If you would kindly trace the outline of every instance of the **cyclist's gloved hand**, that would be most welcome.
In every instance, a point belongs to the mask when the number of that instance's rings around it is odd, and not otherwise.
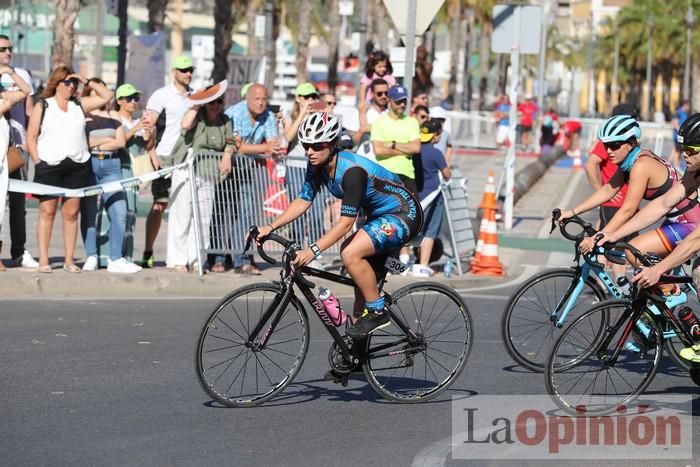
[[[314,254],[310,248],[306,248],[296,252],[296,257],[291,261],[296,268],[300,268],[307,265],[312,262],[315,258]]]
[[[650,287],[656,284],[659,280],[664,271],[657,266],[653,266],[651,267],[641,267],[639,271],[633,276],[632,281],[638,284],[639,287],[645,288]]]

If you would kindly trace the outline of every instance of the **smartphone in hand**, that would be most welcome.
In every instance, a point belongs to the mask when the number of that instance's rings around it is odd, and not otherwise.
[[[268,105],[268,110],[273,113],[276,114],[280,111],[280,105]]]

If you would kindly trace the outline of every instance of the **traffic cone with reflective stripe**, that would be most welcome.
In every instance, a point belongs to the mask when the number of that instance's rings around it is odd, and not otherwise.
[[[475,257],[471,264],[471,271],[477,275],[500,276],[504,274],[503,268],[498,259],[498,251],[497,226],[495,216],[495,210],[487,209],[484,213],[484,217],[486,224],[480,233],[479,237],[479,241],[483,241],[482,249],[478,257]]]
[[[498,206],[495,194],[495,174],[493,171],[489,171],[487,181],[481,203],[478,207],[484,210],[497,210]]]
[[[572,164],[572,169],[576,171],[582,169],[583,167],[580,148],[573,151],[572,155],[573,159]]]
[[[474,256],[472,262],[480,261],[479,259],[483,250],[484,242],[484,236],[486,231],[487,225],[487,220],[485,216],[482,216],[481,222],[479,230],[479,234],[477,242]]]

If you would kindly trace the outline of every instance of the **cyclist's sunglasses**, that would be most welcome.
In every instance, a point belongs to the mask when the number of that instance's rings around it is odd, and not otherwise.
[[[683,152],[689,156],[693,156],[699,153],[700,153],[700,146],[699,146],[682,145],[682,148]]]
[[[605,148],[608,149],[612,150],[614,151],[619,149],[622,145],[626,144],[626,142],[621,142],[617,141],[619,142],[612,142],[604,143]]]
[[[328,142],[308,143],[301,142],[302,146],[305,151],[307,151],[311,149],[315,152],[330,148],[332,143]]]

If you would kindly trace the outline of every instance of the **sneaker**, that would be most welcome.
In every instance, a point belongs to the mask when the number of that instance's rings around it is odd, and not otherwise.
[[[385,310],[379,313],[371,312],[371,314],[366,308],[361,316],[355,324],[347,328],[346,334],[355,340],[366,336],[379,329],[389,326],[391,323],[389,313]]]
[[[87,258],[82,268],[83,271],[96,271],[98,267],[98,261],[96,256],[92,255]]]
[[[108,259],[108,264],[107,268],[108,272],[113,273],[120,273],[129,274],[138,272],[142,270],[140,266],[128,261],[124,258],[120,258],[113,261]]]
[[[691,347],[685,348],[680,351],[679,354],[683,359],[696,363],[700,363],[700,344],[696,344]]]
[[[141,267],[146,268],[153,268],[154,266],[154,261],[153,254],[151,253],[146,253],[144,252],[141,263]]]
[[[13,262],[15,266],[20,267],[26,268],[35,269],[39,267],[39,263],[32,256],[27,250],[24,250],[23,255],[20,257],[15,259]]]
[[[411,271],[412,276],[417,277],[425,278],[432,277],[434,271],[430,267],[419,264],[413,264]]]

